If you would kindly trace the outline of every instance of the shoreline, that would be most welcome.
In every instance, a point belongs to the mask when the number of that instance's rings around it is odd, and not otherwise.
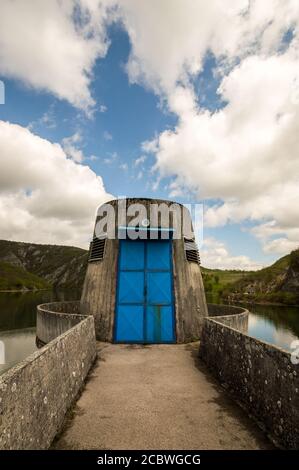
[[[293,304],[288,304],[269,302],[264,301],[256,302],[246,300],[242,300],[230,301],[227,299],[218,299],[228,304],[236,304],[255,305],[281,307],[288,307],[299,308],[299,305]],[[52,288],[38,289],[20,289],[4,290],[0,290],[0,294],[3,293],[33,293],[49,291],[54,291],[53,286]],[[72,290],[71,288],[69,289],[60,289],[63,290]]]
[[[242,300],[234,301],[230,302],[227,300],[224,299],[222,300],[231,303],[237,303],[249,305],[258,305],[265,306],[288,307],[299,308],[299,305],[295,304],[285,304],[283,303],[262,301],[258,302]]]
[[[32,293],[44,291],[51,291],[54,289],[52,288],[43,289],[18,289],[4,290],[0,290],[0,293]]]

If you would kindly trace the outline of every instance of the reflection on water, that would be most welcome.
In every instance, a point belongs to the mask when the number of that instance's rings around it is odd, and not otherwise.
[[[14,330],[0,333],[0,338],[4,345],[4,355],[5,363],[3,364],[0,363],[0,374],[11,367],[19,362],[29,355],[37,349],[35,344],[36,332],[35,328],[27,328],[20,330]]]
[[[77,291],[70,291],[44,291],[20,293],[15,292],[13,293],[0,293],[0,330],[8,330],[32,327],[36,325],[36,307],[38,304],[56,301],[79,300],[81,293]]]
[[[4,342],[5,356],[5,364],[1,364],[2,361],[0,356],[0,374],[22,360],[36,350],[35,338],[36,312],[36,307],[38,304],[55,301],[74,300],[79,300],[81,293],[77,291],[38,291],[40,292],[12,293],[0,293],[0,341]]]
[[[289,351],[291,350],[291,342],[299,338],[299,307],[293,307],[281,306],[261,305],[251,304],[251,305],[237,303],[250,311],[248,325],[248,335],[267,342]],[[221,299],[207,296],[208,302],[215,303],[222,303]]]
[[[299,308],[294,307],[274,306],[252,305],[250,309],[248,332],[249,335],[280,347],[286,350],[291,350],[290,346],[293,341],[299,338]]]

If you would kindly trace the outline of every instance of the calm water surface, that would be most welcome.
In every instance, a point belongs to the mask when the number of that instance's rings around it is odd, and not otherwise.
[[[242,306],[250,311],[248,325],[248,334],[251,336],[275,345],[289,351],[291,350],[291,345],[292,341],[299,339],[299,308],[295,307],[279,306],[238,304],[238,306]],[[215,303],[222,303],[221,299],[209,296],[207,296],[208,302]]]
[[[295,307],[253,305],[248,307],[251,312],[249,316],[248,333],[249,335],[280,347],[288,351],[291,351],[291,343],[299,338],[299,308]]]
[[[30,354],[37,349],[35,344],[36,336],[36,332],[35,328],[25,328],[20,330],[13,330],[4,332],[0,332],[0,339],[4,345],[4,360],[1,361],[0,366],[0,374],[4,372],[13,366],[21,361]]]
[[[5,364],[0,364],[0,374],[26,357],[36,350],[35,337],[36,311],[36,306],[41,303],[61,300],[78,300],[80,297],[80,292],[76,291],[69,291],[57,292],[43,291],[45,292],[27,293],[0,293],[0,340],[5,348]],[[299,308],[274,306],[251,305],[246,307],[251,311],[249,317],[249,321],[248,334],[257,338],[276,345],[286,350],[290,350],[292,341],[299,338]],[[219,299],[214,299],[208,298],[209,302],[219,302]]]
[[[47,291],[39,291],[41,292],[17,293],[0,293],[0,342],[0,374],[25,358],[37,349],[35,341],[36,337],[36,306],[41,303],[61,300],[76,300],[80,298],[80,292],[74,291],[55,292]],[[4,344],[4,359],[1,353]]]

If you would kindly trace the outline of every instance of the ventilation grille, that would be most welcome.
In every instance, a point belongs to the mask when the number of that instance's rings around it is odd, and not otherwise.
[[[184,248],[187,261],[192,262],[199,264],[200,264],[200,258],[197,245],[194,239],[192,239],[184,238]]]
[[[98,238],[96,236],[90,244],[89,258],[89,262],[92,262],[102,260],[104,256],[105,246],[106,239],[104,238]]]

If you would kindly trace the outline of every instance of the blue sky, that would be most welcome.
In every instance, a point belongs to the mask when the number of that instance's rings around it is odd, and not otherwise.
[[[154,163],[154,158],[148,155],[143,165],[144,173],[141,179],[136,178],[141,170],[141,165],[135,167],[134,161],[143,155],[141,147],[142,142],[152,139],[155,134],[175,125],[177,119],[174,114],[160,108],[159,99],[155,94],[136,84],[130,84],[125,69],[130,49],[128,35],[119,25],[109,28],[110,47],[104,60],[98,59],[92,74],[96,77],[92,82],[91,91],[97,102],[97,110],[92,118],[88,118],[85,113],[75,108],[64,100],[58,100],[49,93],[44,93],[28,87],[18,80],[5,80],[6,94],[6,104],[1,109],[1,119],[20,124],[31,128],[33,132],[53,142],[61,142],[65,138],[80,132],[82,139],[79,145],[87,159],[84,163],[103,177],[107,191],[115,195],[140,196],[157,197],[157,192],[152,191],[151,185],[158,179],[150,171]],[[167,198],[169,193],[165,188],[167,180],[159,188],[158,196]],[[41,120],[46,114],[54,121],[47,124]],[[102,106],[106,108],[103,113],[98,109]],[[97,160],[87,160],[96,155]],[[127,165],[129,169],[122,168],[122,165]]]
[[[180,202],[203,202],[206,211],[210,207],[204,227],[204,239],[208,239],[204,261],[209,266],[234,267],[239,264],[247,269],[270,264],[297,244],[292,226],[283,219],[284,207],[279,207],[281,221],[274,214],[273,208],[268,208],[268,197],[275,189],[268,182],[263,153],[266,144],[257,140],[251,157],[246,149],[253,144],[256,134],[252,127],[256,119],[256,132],[260,132],[259,115],[255,115],[246,94],[254,92],[248,88],[258,79],[249,79],[263,73],[263,57],[270,61],[292,60],[291,49],[294,34],[293,29],[277,32],[281,37],[276,46],[276,50],[263,56],[260,49],[254,49],[241,58],[238,51],[238,40],[225,46],[225,55],[219,45],[228,38],[225,28],[217,46],[205,38],[195,36],[191,43],[188,34],[199,34],[192,27],[192,19],[186,11],[174,21],[186,23],[186,28],[176,44],[175,33],[180,25],[174,24],[166,38],[161,17],[161,27],[154,31],[161,43],[161,50],[151,43],[151,24],[146,23],[146,14],[133,1],[134,7],[101,25],[101,32],[93,25],[94,43],[81,36],[77,38],[86,49],[86,57],[90,48],[101,43],[101,52],[95,53],[88,64],[75,64],[73,76],[67,77],[67,62],[64,76],[55,78],[56,61],[64,45],[58,41],[56,58],[49,58],[49,76],[53,72],[50,68],[53,59],[54,79],[53,84],[39,71],[32,72],[40,54],[38,42],[34,44],[36,56],[28,58],[33,68],[25,67],[20,56],[21,44],[11,45],[10,62],[0,72],[0,77],[5,85],[5,105],[0,106],[0,120],[15,126],[29,130],[30,138],[41,137],[44,143],[60,144],[66,159],[72,160],[73,171],[84,165],[93,171],[88,177],[91,189],[97,174],[101,177],[103,186],[101,191],[116,196],[140,196],[176,199]],[[21,228],[15,226],[3,232],[1,236],[14,239],[25,237],[29,241],[39,241],[24,230],[27,221],[41,213],[35,200],[26,199],[24,205],[28,211]],[[69,214],[74,212],[71,207],[69,213],[65,209],[65,220],[56,215],[61,224],[60,235],[53,233],[49,240],[44,232],[40,241],[70,242],[76,244],[76,237],[64,236],[62,231],[76,224]],[[24,182],[17,190],[38,195],[39,189]],[[235,149],[244,159],[244,172],[234,155]],[[87,244],[87,236],[80,232],[77,244]],[[93,10],[89,17],[99,22],[101,12]],[[268,139],[269,153],[274,143],[272,128],[267,130],[272,140]],[[188,44],[198,43],[194,53],[184,46],[184,40]],[[53,208],[48,226],[57,227]],[[147,151],[143,142],[152,142],[155,150]],[[35,8],[30,12],[44,20],[43,13]],[[60,11],[49,6],[49,15],[55,16]],[[21,176],[28,171],[21,164],[17,170]],[[78,84],[82,78],[83,86],[72,89],[72,81]],[[2,41],[0,33],[0,48],[9,43],[10,38]],[[282,181],[276,181],[275,190],[279,191]],[[92,98],[93,105],[80,104]],[[9,160],[13,150],[5,148]],[[82,220],[87,220],[87,212],[82,213]],[[5,14],[12,15],[9,4]],[[243,149],[239,140],[245,135]],[[169,52],[165,46],[164,41],[169,41]],[[248,26],[244,19],[243,34]],[[69,81],[67,86],[62,82],[66,77]],[[75,21],[66,14],[66,21]],[[278,156],[273,154],[273,161],[278,161]],[[258,157],[262,163],[260,175]],[[257,22],[256,29],[258,37],[259,26]],[[264,114],[266,103],[260,112]],[[11,192],[17,198],[20,193]],[[80,188],[82,198],[85,190]],[[272,112],[278,114],[276,107]]]

